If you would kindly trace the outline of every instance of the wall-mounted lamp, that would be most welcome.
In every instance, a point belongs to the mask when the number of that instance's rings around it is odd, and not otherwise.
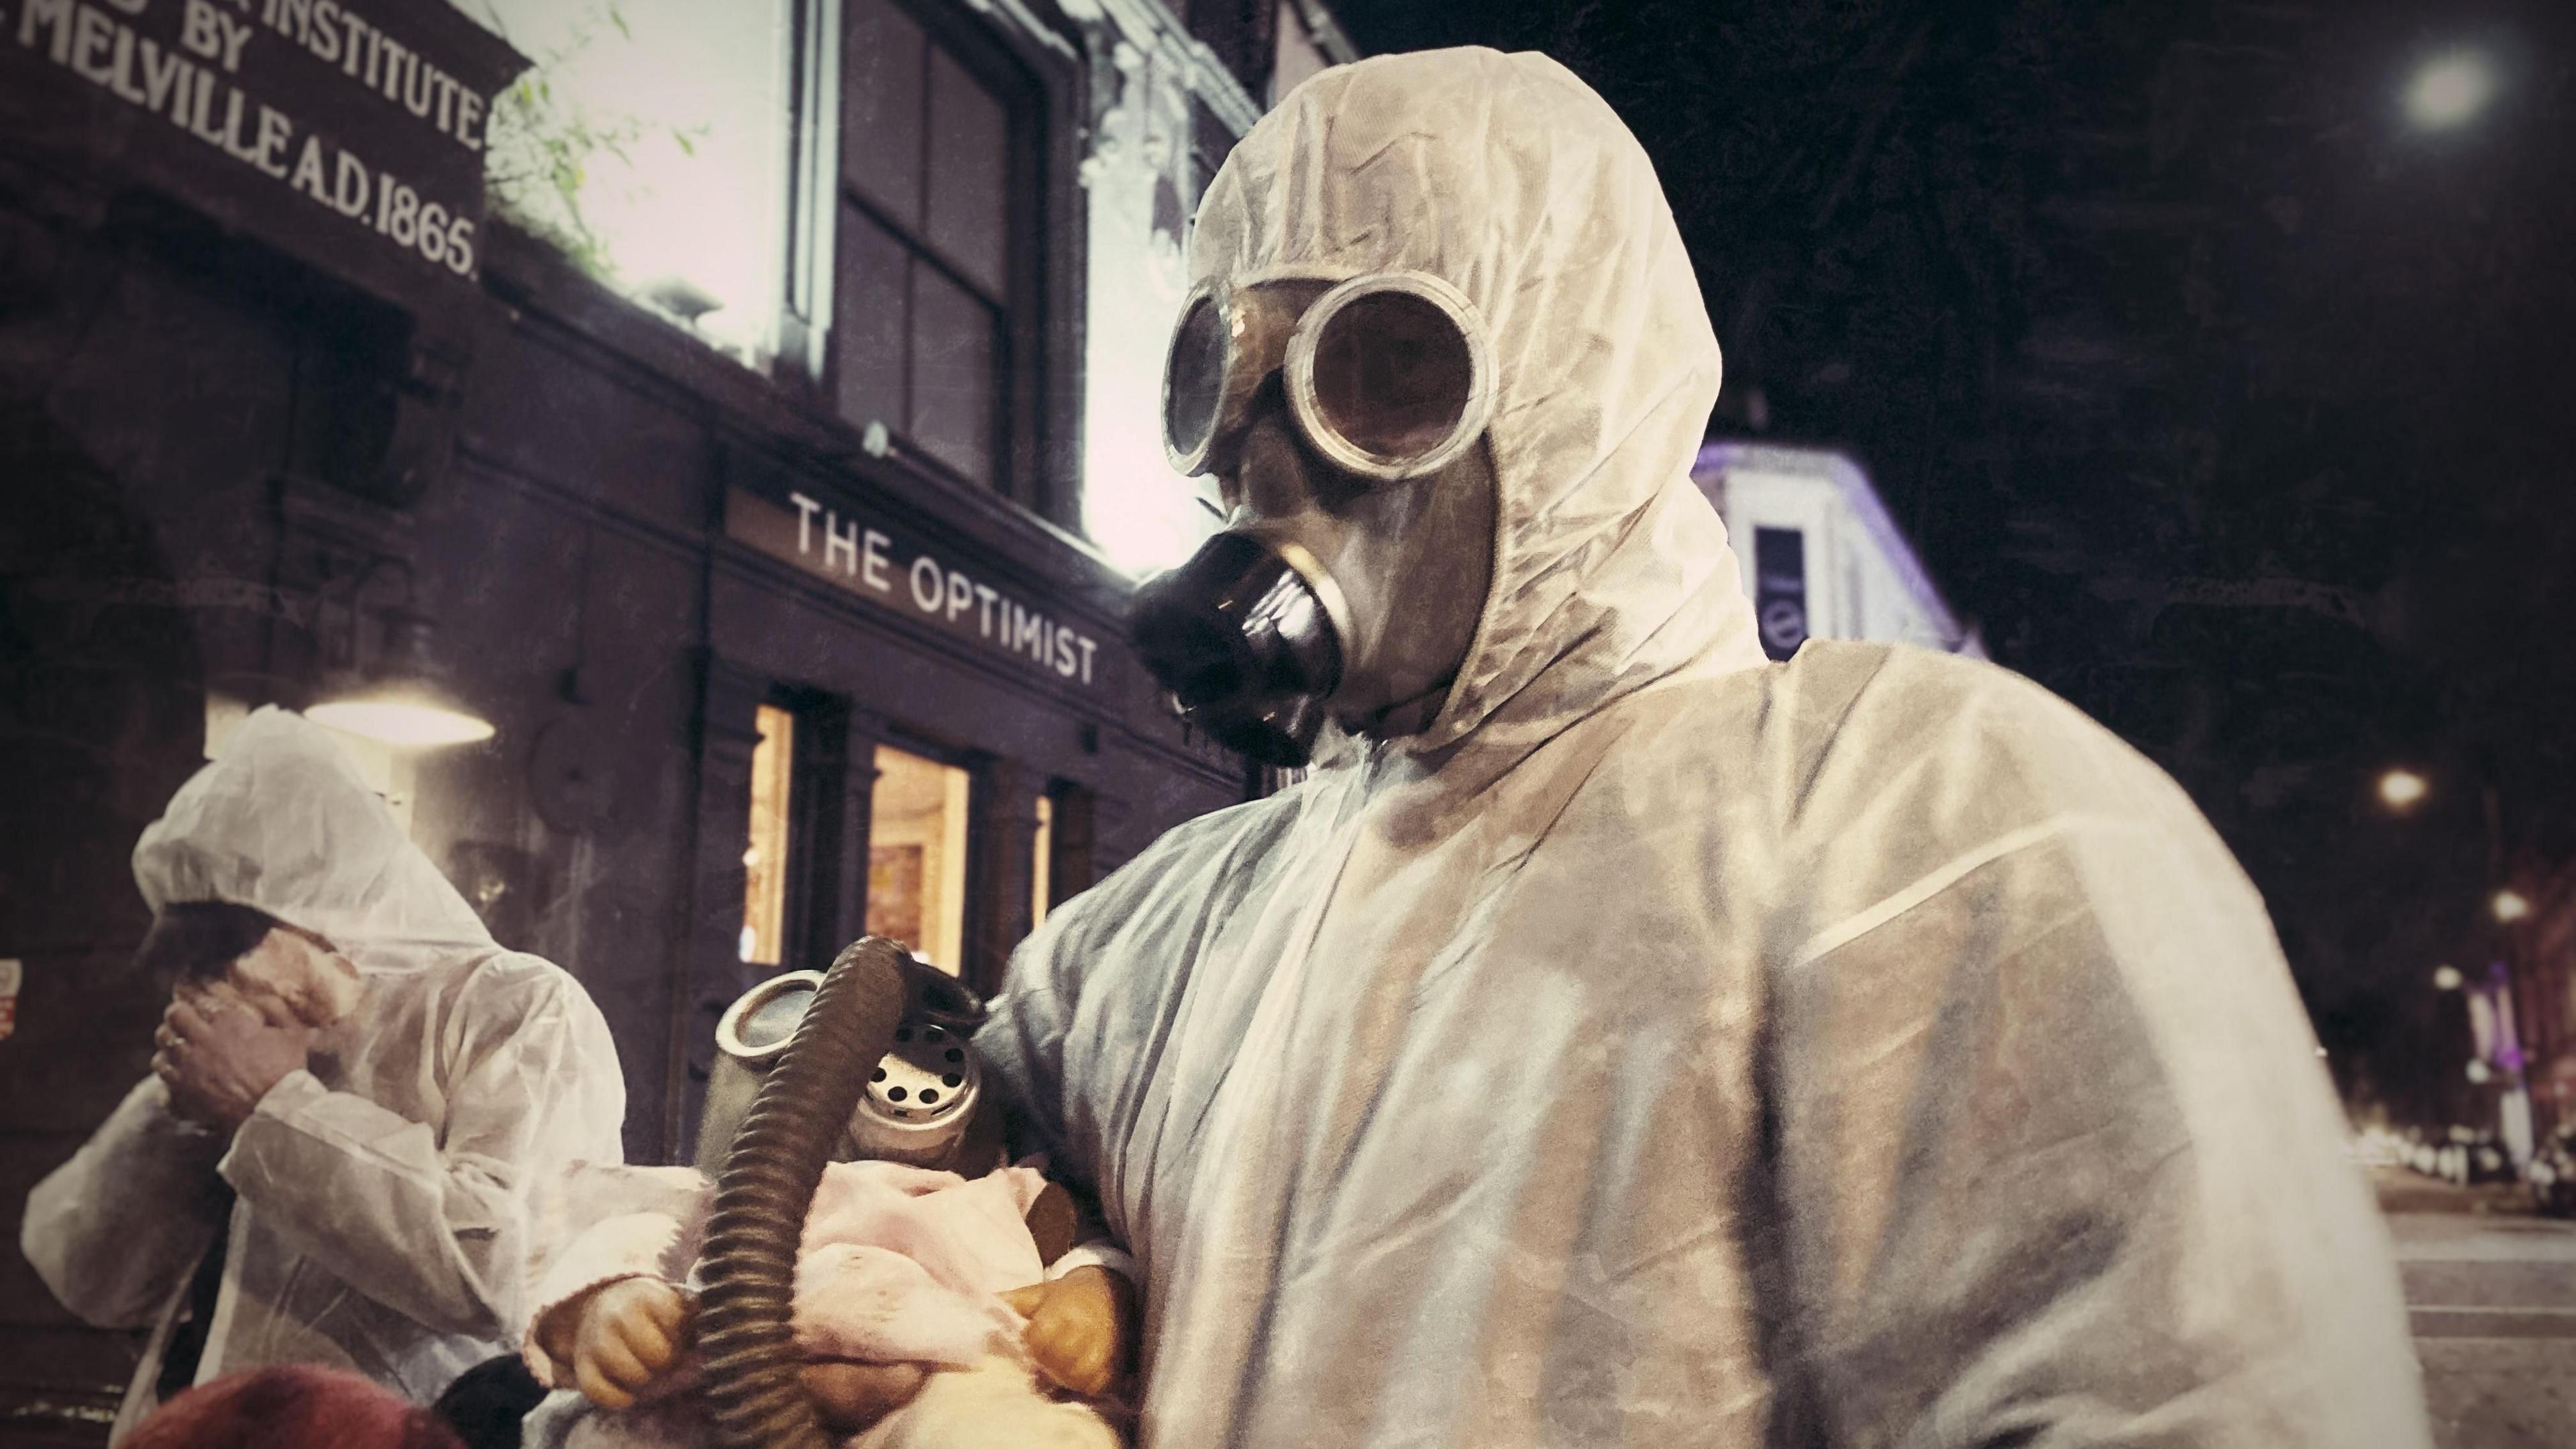
[[[328,677],[318,699],[305,713],[316,722],[398,748],[421,749],[473,743],[492,737],[496,728],[451,690],[431,657],[432,622],[412,609],[410,567],[397,558],[380,559],[363,572],[351,594],[349,642],[345,666]],[[375,611],[362,610],[358,597],[370,577],[387,565],[399,569],[404,577],[403,602]],[[370,616],[382,620],[381,644],[371,662],[360,664],[359,638]]]

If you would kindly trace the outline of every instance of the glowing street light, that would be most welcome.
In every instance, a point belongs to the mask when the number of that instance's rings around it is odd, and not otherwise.
[[[2406,88],[2404,104],[2409,121],[2424,130],[2445,130],[2467,122],[2487,106],[2497,87],[2497,75],[2486,57],[2474,51],[2458,50],[2433,58],[2420,67]]]
[[[2378,782],[2378,793],[2383,802],[2394,810],[2405,811],[2422,801],[2428,793],[2429,787],[2427,780],[2420,774],[2404,768],[2393,768],[2383,773]]]
[[[326,701],[314,705],[305,712],[314,722],[398,748],[427,749],[479,742],[493,737],[496,727],[446,692],[426,682],[405,687]]]
[[[2483,1085],[2492,1079],[2493,1072],[2489,1064],[2482,1060],[2472,1060],[2467,1064],[2466,1074],[2470,1083]]]
[[[2462,985],[2464,978],[2456,968],[2448,964],[2444,964],[2437,967],[2432,976],[2433,983],[2437,990],[2446,991],[2458,990]]]
[[[2496,892],[2491,901],[2493,913],[2499,922],[2510,923],[2522,919],[2529,914],[2530,905],[2526,898],[2510,888]]]
[[[393,610],[386,615],[387,645],[372,669],[342,672],[324,698],[304,711],[314,722],[402,749],[430,749],[478,742],[493,737],[496,728],[448,688],[428,659],[429,621],[405,610]]]

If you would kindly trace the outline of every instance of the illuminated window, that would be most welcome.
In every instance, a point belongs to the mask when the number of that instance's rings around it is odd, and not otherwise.
[[[1050,883],[1053,848],[1054,801],[1051,796],[1042,793],[1037,800],[1037,824],[1032,863],[1032,929],[1043,923],[1048,913],[1050,898]]]
[[[496,101],[490,122],[487,167],[496,212],[554,243],[599,279],[687,324],[697,335],[750,365],[765,367],[779,340],[792,119],[786,56],[789,0],[459,0],[460,6],[532,59],[532,69]]]
[[[931,964],[955,975],[962,968],[966,901],[969,774],[964,770],[881,745],[874,756],[878,775],[872,793],[866,930],[903,943]]]
[[[1003,486],[1005,437],[1016,394],[1011,339],[1014,247],[1028,216],[1022,90],[1008,83],[1009,65],[988,56],[972,64],[967,52],[893,0],[848,0],[841,143],[842,194],[835,279],[834,387],[841,416],[859,427],[879,424],[962,476],[989,486]]]
[[[779,965],[785,928],[790,796],[793,767],[794,716],[786,709],[762,704],[756,714],[758,738],[752,757],[748,843],[744,854],[745,890],[740,959],[760,965]]]

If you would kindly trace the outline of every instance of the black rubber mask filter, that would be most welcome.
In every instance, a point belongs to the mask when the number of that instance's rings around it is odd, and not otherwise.
[[[1279,552],[1247,534],[1229,532],[1211,537],[1187,563],[1147,581],[1138,591],[1129,615],[1129,636],[1143,661],[1170,694],[1178,713],[1220,743],[1260,763],[1289,769],[1306,765],[1325,716],[1324,703],[1339,685],[1342,668],[1341,645],[1318,594]]]

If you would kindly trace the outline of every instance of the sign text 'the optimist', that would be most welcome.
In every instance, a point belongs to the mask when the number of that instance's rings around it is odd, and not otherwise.
[[[1096,687],[1099,641],[922,550],[901,545],[893,535],[800,492],[788,492],[788,508],[739,488],[727,500],[727,531],[730,537],[821,576],[851,593],[928,621],[942,629],[1088,687]]]

